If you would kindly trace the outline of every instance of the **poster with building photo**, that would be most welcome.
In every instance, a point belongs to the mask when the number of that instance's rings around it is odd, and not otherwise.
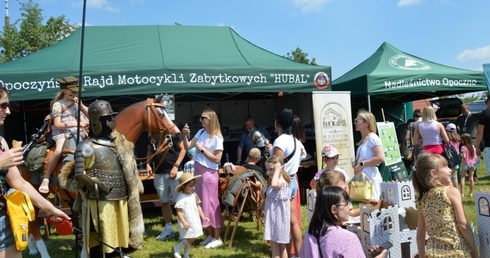
[[[327,144],[334,146],[340,153],[338,166],[346,171],[350,178],[353,178],[352,160],[354,160],[354,152],[353,121],[351,113],[350,92],[337,92],[329,91],[327,92],[313,92],[312,96],[313,100],[313,115],[315,131],[316,155],[318,168],[321,169],[322,165],[322,159],[321,155],[323,147]]]

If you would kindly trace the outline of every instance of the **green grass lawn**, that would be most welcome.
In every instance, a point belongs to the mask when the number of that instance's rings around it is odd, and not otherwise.
[[[263,232],[256,229],[256,223],[245,212],[245,216],[241,218],[234,240],[232,247],[228,247],[228,242],[216,249],[206,249],[198,244],[204,237],[195,242],[191,249],[191,257],[248,257],[269,257],[269,246],[263,239]],[[160,233],[163,228],[160,207],[156,208],[148,208],[143,210],[145,221],[145,236],[142,250],[136,252],[130,255],[132,257],[150,258],[165,257],[173,257],[172,251],[172,247],[178,243],[177,237],[173,239],[165,241],[160,241],[156,240],[156,236]],[[74,242],[74,236],[67,236],[63,237],[56,234],[54,229],[51,230],[52,235],[45,241],[52,258],[60,258],[75,257],[75,253],[72,249]],[[474,223],[477,229],[475,202],[468,195],[463,200],[466,215],[468,220]],[[490,177],[485,173],[483,161],[479,168],[479,179],[476,183],[476,190],[486,190],[490,189]],[[306,215],[307,217],[306,206],[302,206],[302,223],[303,233],[307,229]],[[31,257],[26,250],[22,257]],[[174,215],[174,229],[177,230],[176,219]],[[223,235],[228,221],[224,222]],[[466,185],[466,191],[469,191],[469,185]],[[228,235],[228,239],[231,234],[231,229]],[[231,228],[234,226],[232,222]]]

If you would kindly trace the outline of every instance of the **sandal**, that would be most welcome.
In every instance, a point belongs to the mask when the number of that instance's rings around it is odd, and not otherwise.
[[[56,232],[60,235],[65,236],[63,235],[68,235],[72,233],[73,233],[73,226],[71,221],[54,215],[50,215],[47,220],[48,222],[49,223],[56,227]]]
[[[42,181],[42,183],[38,190],[41,193],[45,194],[49,193],[49,179],[47,178],[43,178]]]

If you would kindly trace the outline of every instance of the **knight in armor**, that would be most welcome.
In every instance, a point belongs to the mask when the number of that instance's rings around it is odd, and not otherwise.
[[[139,176],[136,161],[134,155],[134,145],[130,142],[120,133],[114,130],[115,126],[114,117],[115,113],[108,102],[103,100],[97,100],[88,107],[88,114],[90,122],[90,136],[78,145],[75,154],[75,180],[82,186],[80,190],[82,202],[82,215],[83,245],[82,257],[103,257],[106,253],[121,252],[122,248],[136,249],[141,249],[143,239],[144,227],[139,195],[143,192],[143,186]]]

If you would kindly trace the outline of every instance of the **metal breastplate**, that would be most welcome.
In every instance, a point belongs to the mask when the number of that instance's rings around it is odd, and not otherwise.
[[[115,147],[110,147],[106,145],[101,145],[94,142],[92,145],[94,152],[95,158],[93,166],[85,171],[87,176],[92,178],[111,189],[110,193],[106,194],[99,192],[99,200],[120,200],[128,197],[128,191],[123,170],[115,151]],[[88,190],[88,199],[96,199],[96,193],[92,190]]]

